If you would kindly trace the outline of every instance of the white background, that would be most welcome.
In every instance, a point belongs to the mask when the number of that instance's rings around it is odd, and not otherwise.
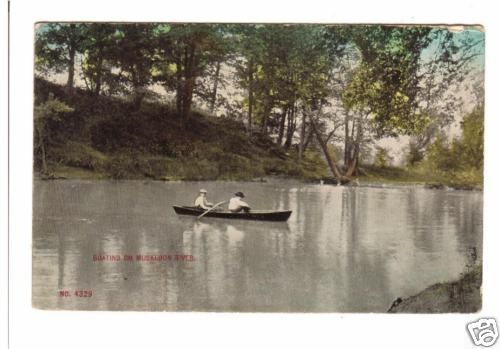
[[[467,348],[473,346],[466,332],[466,323],[482,316],[499,316],[498,249],[498,207],[499,184],[495,179],[500,178],[497,150],[499,150],[498,83],[493,77],[499,77],[499,58],[498,11],[486,1],[437,0],[403,1],[359,1],[351,0],[339,2],[314,0],[273,2],[269,0],[249,1],[161,1],[143,0],[131,2],[98,0],[60,1],[12,0],[11,4],[10,155],[10,348],[152,348],[182,347],[187,348],[290,348],[376,347],[393,348],[405,347],[416,348]],[[289,314],[249,314],[96,312],[44,311],[31,309],[32,120],[33,98],[33,26],[36,21],[95,21],[278,22],[365,23],[408,23],[483,24],[486,30],[486,147],[484,264],[483,309],[480,314],[457,315]],[[2,229],[6,227],[5,200],[6,117],[5,79],[1,79],[1,144],[2,197],[0,202]],[[0,347],[6,347],[5,317],[6,299],[5,287],[0,287]],[[0,279],[3,285],[6,279],[6,236],[2,233],[0,254],[1,260]],[[1,11],[2,46],[5,36],[5,2]],[[1,55],[1,77],[5,76],[6,56]]]

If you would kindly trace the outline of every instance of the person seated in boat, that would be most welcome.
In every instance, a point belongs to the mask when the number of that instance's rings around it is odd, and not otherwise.
[[[236,192],[232,198],[229,201],[228,209],[232,212],[249,212],[250,210],[250,206],[241,199],[245,197],[242,192]]]
[[[210,209],[213,205],[213,203],[207,201],[207,190],[203,189],[200,189],[199,195],[196,199],[194,205],[195,207],[200,208],[206,210]]]

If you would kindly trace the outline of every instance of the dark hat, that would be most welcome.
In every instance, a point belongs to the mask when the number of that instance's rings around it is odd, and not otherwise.
[[[241,192],[237,192],[233,195],[243,198],[246,196]]]

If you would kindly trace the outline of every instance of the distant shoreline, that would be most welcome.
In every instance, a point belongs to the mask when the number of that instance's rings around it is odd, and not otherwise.
[[[63,172],[56,171],[47,176],[43,176],[40,172],[34,172],[34,179],[43,181],[54,180],[110,180],[115,181],[128,180],[172,182],[191,182],[216,181],[229,182],[231,181],[253,183],[264,183],[280,181],[295,181],[307,184],[320,184],[321,182],[325,185],[336,185],[333,178],[316,179],[296,177],[272,176],[267,176],[256,178],[248,178],[244,179],[240,178],[234,179],[227,178],[219,179],[208,178],[204,179],[186,179],[173,177],[155,178],[146,177],[122,178],[119,179],[111,177],[104,173],[77,168],[73,168],[68,171],[67,169]],[[365,177],[360,177],[349,184],[343,186],[354,187],[386,188],[422,187],[427,189],[444,190],[484,191],[481,185],[446,184],[437,182],[411,181],[397,181],[390,179],[385,180],[380,178],[372,181]]]

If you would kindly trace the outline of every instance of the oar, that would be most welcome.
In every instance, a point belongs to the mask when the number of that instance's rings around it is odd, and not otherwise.
[[[226,202],[227,201],[224,201],[220,202],[216,204],[212,207],[206,211],[204,212],[199,216],[198,215],[197,219],[203,218],[202,217],[220,205]]]

